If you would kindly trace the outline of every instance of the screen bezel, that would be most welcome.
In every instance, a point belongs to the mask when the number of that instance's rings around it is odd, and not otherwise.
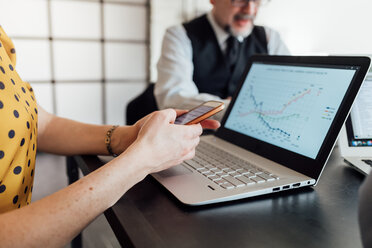
[[[368,70],[370,63],[370,58],[366,57],[323,56],[278,56],[256,55],[251,57],[242,78],[239,86],[235,92],[231,102],[221,122],[221,126],[216,133],[216,136],[266,158],[317,180],[319,177],[332,149],[341,128],[349,112],[353,102],[360,88]],[[332,122],[319,151],[315,159],[310,158],[270,144],[266,142],[247,136],[224,127],[228,116],[231,111],[239,92],[243,85],[253,63],[260,63],[305,66],[313,65],[318,67],[323,65],[335,67],[342,66],[354,66],[359,67],[354,76],[345,94],[333,121]]]

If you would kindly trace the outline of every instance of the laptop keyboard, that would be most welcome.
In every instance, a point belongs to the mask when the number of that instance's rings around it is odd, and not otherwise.
[[[205,142],[201,141],[199,145],[194,158],[184,162],[200,173],[224,189],[232,189],[256,184],[257,183],[262,183],[279,179],[279,177],[270,172],[257,167],[247,162],[224,151]]]
[[[372,160],[364,159],[361,160],[372,167]]]

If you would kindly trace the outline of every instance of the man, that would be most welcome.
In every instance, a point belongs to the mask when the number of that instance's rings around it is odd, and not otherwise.
[[[168,29],[164,37],[161,56],[158,65],[158,80],[155,86],[155,96],[159,109],[171,107],[189,109],[198,105],[207,100],[215,100],[222,101],[228,104],[238,84],[250,56],[256,53],[265,54],[289,54],[288,49],[281,40],[278,33],[270,28],[254,26],[254,20],[262,0],[210,0],[213,7],[211,12],[182,25],[176,26]],[[220,113],[216,119],[221,119],[224,113]]]

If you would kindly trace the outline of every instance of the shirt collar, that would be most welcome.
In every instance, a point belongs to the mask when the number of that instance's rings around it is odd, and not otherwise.
[[[207,14],[207,18],[211,25],[213,29],[217,39],[219,45],[222,47],[228,38],[230,34],[228,33],[218,25],[211,11]]]

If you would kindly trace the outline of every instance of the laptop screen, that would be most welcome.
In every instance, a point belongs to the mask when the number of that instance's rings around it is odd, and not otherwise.
[[[346,127],[348,139],[348,143],[350,147],[372,147],[372,97],[371,99],[372,91],[372,73],[370,73],[366,78],[362,86],[359,94],[354,103],[352,110],[348,119],[346,123]]]
[[[313,65],[271,64],[260,62],[254,62],[251,67],[239,93],[225,122],[224,128],[240,133],[310,158],[315,159],[320,149],[349,86],[359,68],[355,66],[328,66],[323,64],[318,66]]]

